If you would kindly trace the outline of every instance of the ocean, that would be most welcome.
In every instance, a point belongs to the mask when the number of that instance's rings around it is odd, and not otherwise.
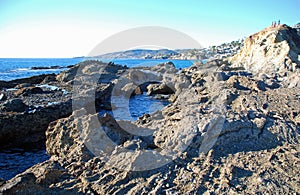
[[[16,79],[24,78],[37,75],[54,73],[58,73],[64,70],[66,70],[67,66],[76,64],[83,61],[87,59],[95,59],[97,58],[85,58],[80,58],[0,58],[0,80],[10,81]],[[190,66],[195,62],[188,60],[170,60],[166,59],[166,60],[162,59],[158,60],[148,59],[97,59],[106,62],[112,61],[117,64],[125,65],[129,67],[142,66],[153,66],[160,63],[171,61],[175,64],[176,68],[185,68]],[[38,69],[35,67],[47,67],[50,69]]]

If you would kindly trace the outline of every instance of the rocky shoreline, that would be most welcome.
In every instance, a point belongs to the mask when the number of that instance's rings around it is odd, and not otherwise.
[[[0,83],[1,94],[0,104],[1,116],[0,147],[4,147],[41,142],[45,142],[47,153],[52,157],[48,160],[35,165],[24,172],[7,181],[0,181],[0,193],[7,194],[184,194],[276,193],[283,194],[300,194],[299,182],[300,158],[299,136],[300,132],[300,61],[300,38],[297,31],[285,25],[280,26],[267,28],[247,38],[241,51],[233,57],[220,60],[209,61],[205,64],[197,63],[188,68],[177,70],[173,63],[166,63],[151,67],[128,68],[123,66],[95,61],[85,61],[57,75],[44,75],[27,79]],[[146,92],[150,95],[166,96],[171,103],[160,111],[142,116],[136,121],[124,121],[115,119],[117,115],[127,115],[126,102],[132,96]],[[108,114],[98,115],[99,110],[110,110],[115,114],[115,118]]]

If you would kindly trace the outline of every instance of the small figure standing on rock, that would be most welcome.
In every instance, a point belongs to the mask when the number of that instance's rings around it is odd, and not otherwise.
[[[278,27],[280,24],[280,20],[278,20]]]

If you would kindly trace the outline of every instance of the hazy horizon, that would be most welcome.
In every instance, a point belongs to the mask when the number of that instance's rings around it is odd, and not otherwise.
[[[5,0],[0,2],[0,58],[68,58],[72,57],[85,56],[98,44],[112,35],[128,29],[144,26],[160,26],[176,30],[184,33],[188,35],[205,47],[233,41],[250,35],[271,25],[272,21],[279,21],[291,26],[299,22],[298,9],[300,6],[300,0],[295,0],[287,1],[279,0],[275,2],[270,0],[264,1],[255,0],[247,2],[235,0],[223,1],[184,1],[180,0],[166,1],[160,1],[156,0],[143,2],[134,0],[126,1],[117,0],[113,1],[92,0],[82,1],[61,1],[55,0],[49,1],[27,0],[28,1],[20,0],[13,1]]]

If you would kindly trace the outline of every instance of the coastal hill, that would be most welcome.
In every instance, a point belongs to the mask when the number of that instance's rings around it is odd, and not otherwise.
[[[196,63],[188,68],[177,70],[172,62],[164,63],[151,67],[141,67],[129,68],[111,63],[108,64],[93,60],[83,62],[59,74],[32,80],[25,80],[30,86],[15,81],[2,83],[8,88],[18,84],[19,90],[14,92],[10,90],[2,91],[6,98],[5,102],[1,101],[1,140],[10,139],[34,141],[38,138],[45,139],[47,153],[51,158],[30,168],[7,181],[0,179],[0,193],[9,194],[232,194],[300,194],[299,180],[300,160],[300,88],[299,37],[294,29],[284,25],[267,28],[246,38],[243,48],[234,57],[210,60],[205,63]],[[108,113],[99,116],[100,111],[106,110],[115,111],[123,108],[129,98],[141,93],[168,98],[170,104],[159,111],[141,116],[135,121],[118,120]],[[34,108],[34,100],[38,102],[38,94],[43,100],[48,97],[62,101],[55,107],[46,104],[43,108]],[[61,87],[58,91],[46,91],[39,85],[42,83]],[[32,122],[31,128],[42,123],[44,128],[34,128],[39,137],[32,138],[32,130],[25,126]],[[46,121],[40,121],[50,111],[59,113],[54,117]],[[69,107],[72,97],[72,111],[68,110],[63,119],[59,111]],[[31,104],[33,110],[28,110],[28,104]],[[17,96],[19,100],[9,101]]]
[[[196,49],[177,49],[173,50],[165,49],[154,50],[148,49],[141,49],[129,50],[117,52],[109,53],[101,55],[94,57],[101,59],[158,59],[164,59],[195,60],[208,60],[225,58],[233,55],[237,53],[243,45],[243,39],[238,40],[229,43],[224,43],[220,45],[216,46],[211,46],[206,48]]]
[[[145,59],[154,58],[154,56],[158,59],[165,59],[170,56],[175,55],[178,53],[175,51],[170,50],[166,49],[153,50],[147,49],[136,49],[134,50],[130,50],[117,52],[109,53],[97,56],[96,56],[97,58],[110,59]]]
[[[269,27],[261,31],[250,36],[245,40],[244,45],[240,52],[229,60],[230,63],[237,67],[241,66],[249,70],[256,72],[262,71],[265,72],[279,72],[287,70],[295,71],[297,66],[299,66],[300,62],[300,37],[297,33],[297,30],[288,26],[283,24],[275,27]]]

